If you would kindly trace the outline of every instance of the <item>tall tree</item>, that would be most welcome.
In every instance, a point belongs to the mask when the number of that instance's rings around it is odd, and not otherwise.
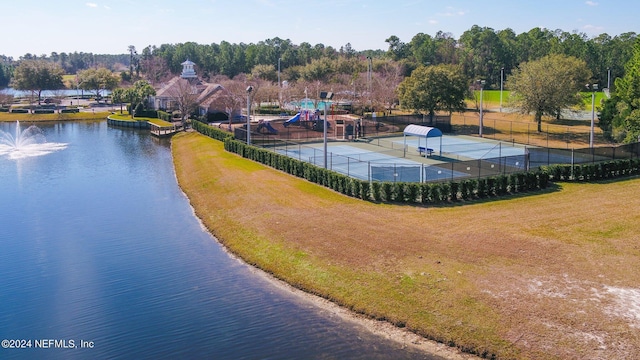
[[[582,103],[579,91],[584,89],[584,85],[590,79],[591,74],[584,61],[577,58],[555,54],[546,56],[540,59],[524,63],[507,78],[507,87],[511,90],[513,105],[523,113],[534,113],[534,117],[538,127],[538,132],[542,132],[542,116],[546,115],[553,116],[557,115],[559,110]]]
[[[155,89],[145,80],[138,80],[130,87],[125,90],[124,98],[128,100],[131,104],[131,117],[133,118],[135,114],[135,110],[141,105],[144,106],[144,102],[151,96],[155,95]]]
[[[30,91],[37,95],[38,103],[40,102],[42,90],[56,90],[64,87],[62,79],[64,72],[60,66],[51,62],[44,60],[22,60],[14,72],[12,82],[12,86],[16,89]]]
[[[640,137],[640,38],[635,41],[634,51],[632,57],[625,65],[625,75],[615,80],[615,92],[613,97],[605,101],[604,107],[601,113],[599,114],[601,126],[605,132],[611,128],[612,134],[615,140],[621,140],[626,143],[636,142]]]
[[[116,88],[120,80],[118,76],[114,74],[109,70],[103,67],[99,68],[92,68],[80,71],[78,75],[78,84],[81,89],[92,91],[96,94],[96,98],[98,103],[102,97],[101,93],[104,90],[112,90]]]
[[[398,96],[402,107],[420,112],[427,112],[432,121],[436,111],[446,111],[450,113],[464,110],[465,106],[464,101],[468,82],[459,66],[441,64],[433,66],[421,66],[415,69],[410,76],[404,79],[398,86]]]

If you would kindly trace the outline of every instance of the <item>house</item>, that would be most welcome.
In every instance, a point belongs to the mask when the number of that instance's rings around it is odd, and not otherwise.
[[[229,116],[225,110],[224,97],[227,96],[226,90],[219,84],[214,84],[208,83],[200,79],[197,75],[194,66],[197,65],[188,59],[181,64],[183,67],[181,75],[171,79],[160,87],[153,99],[153,103],[156,110],[161,110],[170,112],[175,111],[180,111],[180,104],[191,103],[197,105],[197,115],[206,115],[209,121],[227,121]],[[230,114],[233,116],[237,114]]]

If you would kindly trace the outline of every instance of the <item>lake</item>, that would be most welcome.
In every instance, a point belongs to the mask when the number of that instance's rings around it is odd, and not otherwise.
[[[67,144],[46,155],[10,158],[6,153],[0,157],[0,339],[12,340],[10,345],[26,348],[0,348],[0,359],[148,359],[173,358],[250,359],[334,358],[339,359],[412,359],[427,358],[424,354],[369,332],[361,325],[343,319],[282,287],[276,286],[252,268],[229,255],[201,225],[177,184],[172,163],[169,141],[152,137],[147,132],[109,127],[106,121],[38,124],[49,143]],[[16,123],[0,123],[0,130],[14,134]]]

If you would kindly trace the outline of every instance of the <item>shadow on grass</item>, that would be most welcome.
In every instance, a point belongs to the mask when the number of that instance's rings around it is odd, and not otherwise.
[[[503,195],[497,195],[482,197],[476,197],[469,199],[459,199],[455,201],[437,202],[422,203],[416,202],[389,202],[372,200],[369,202],[376,204],[384,204],[398,206],[418,207],[427,208],[451,208],[470,205],[504,201],[529,197],[546,194],[549,194],[561,191],[563,187],[561,184],[554,183],[550,183],[548,187],[544,189],[533,190],[524,192],[512,193],[507,193]]]

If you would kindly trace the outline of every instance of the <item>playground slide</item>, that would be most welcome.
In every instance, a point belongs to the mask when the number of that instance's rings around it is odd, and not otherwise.
[[[297,113],[297,114],[288,120],[283,123],[284,127],[287,127],[292,123],[296,122],[300,120],[300,113]]]
[[[278,131],[268,122],[266,122],[265,125],[266,129],[271,133],[273,134],[277,134]]]
[[[261,120],[258,126],[257,131],[260,132],[264,128],[271,134],[277,134],[278,131],[269,123],[271,122],[264,122]]]

